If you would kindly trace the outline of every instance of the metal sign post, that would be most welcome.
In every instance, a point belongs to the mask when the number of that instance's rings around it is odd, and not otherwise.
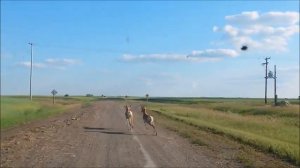
[[[54,88],[51,92],[53,96],[53,104],[55,104],[55,95],[58,93]]]
[[[149,94],[146,94],[146,101],[148,105],[148,102]]]

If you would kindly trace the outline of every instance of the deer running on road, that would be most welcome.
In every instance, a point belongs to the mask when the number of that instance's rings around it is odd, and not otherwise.
[[[154,130],[156,136],[157,136],[157,132],[154,124],[154,120],[153,116],[149,115],[146,111],[146,107],[145,106],[141,106],[141,111],[143,114],[143,118],[146,129],[147,129],[146,123],[147,124],[149,124]]]
[[[133,114],[131,110],[131,106],[126,105],[124,106],[125,108],[125,116],[127,121],[129,125],[129,129],[130,131],[133,127]]]

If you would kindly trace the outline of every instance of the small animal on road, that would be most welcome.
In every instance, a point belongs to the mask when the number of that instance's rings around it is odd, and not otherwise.
[[[146,123],[147,124],[149,124],[154,130],[155,135],[157,136],[157,132],[154,124],[154,120],[153,116],[149,115],[146,111],[146,107],[145,106],[141,106],[141,111],[143,114],[143,118],[146,129],[147,129]]]
[[[129,129],[130,131],[133,127],[133,112],[131,110],[131,106],[126,105],[124,106],[125,108],[125,116],[127,121],[129,125]]]

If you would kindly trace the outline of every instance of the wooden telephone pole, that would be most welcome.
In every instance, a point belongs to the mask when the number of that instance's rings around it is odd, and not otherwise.
[[[276,65],[274,65],[274,103],[276,107],[277,103],[277,99],[276,86],[277,88],[276,83],[277,76],[276,73]]]
[[[262,65],[265,65],[265,104],[267,104],[267,78],[268,80],[267,72],[268,64],[269,62],[267,61],[271,58],[270,57],[266,57],[265,59],[265,63],[262,63]]]

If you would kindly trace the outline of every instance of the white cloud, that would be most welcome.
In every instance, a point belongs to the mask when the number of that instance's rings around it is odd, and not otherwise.
[[[225,18],[228,23],[222,28],[216,28],[216,26],[212,27],[214,32],[222,32],[226,35],[226,39],[237,48],[239,48],[243,45],[248,45],[251,49],[255,50],[264,51],[275,51],[279,52],[286,51],[288,47],[288,41],[291,37],[299,32],[299,12],[269,12],[260,14],[259,12],[255,11],[249,12],[242,12],[241,14],[226,16]]]
[[[213,32],[218,32],[219,31],[219,27],[215,26],[213,28]]]
[[[230,25],[226,25],[224,28],[224,32],[228,35],[232,37],[234,37],[238,35],[239,31],[238,29]]]
[[[33,62],[32,67],[37,68],[44,68],[47,66],[43,63],[34,63]],[[18,63],[18,65],[23,66],[29,68],[31,67],[31,62],[27,61],[23,62]]]
[[[156,54],[136,55],[124,54],[121,58],[122,61],[129,62],[162,62],[160,61],[167,62],[213,62],[218,61],[225,57],[235,57],[239,55],[235,50],[229,49],[206,49],[208,50],[198,51],[192,51],[192,53],[187,55],[179,54]]]
[[[265,36],[274,35],[286,37],[288,38],[288,37],[293,35],[299,32],[299,25],[294,25],[286,27],[275,27],[263,25],[251,25],[253,26],[249,26],[243,29],[241,29],[239,33],[242,35],[258,35]]]
[[[79,61],[74,59],[69,59],[65,58],[61,59],[57,59],[49,58],[50,59],[46,59],[45,62],[48,64],[59,66],[66,65],[74,65],[79,63]]]
[[[57,59],[49,58],[42,62],[33,62],[32,66],[36,68],[51,68],[62,69],[66,69],[67,66],[79,64],[80,62],[79,60],[63,58],[61,59]],[[22,62],[19,62],[18,65],[29,68],[31,65],[30,61],[26,61]]]
[[[216,58],[231,57],[235,57],[239,55],[235,50],[229,49],[205,49],[207,50],[199,51],[194,51],[186,57],[204,58],[208,58],[206,59],[213,58],[211,59]]]
[[[149,62],[166,61],[172,61],[176,62],[181,61],[187,61],[185,55],[175,54],[152,54],[138,55],[124,54],[121,59],[122,61],[129,62]]]
[[[257,11],[245,11],[247,12],[243,12],[240,14],[225,16],[225,18],[229,23],[234,24],[242,25],[253,24],[253,23],[258,21],[259,15]]]
[[[189,54],[145,54],[137,55],[125,54],[121,57],[121,61],[128,62],[159,62],[163,61],[168,62],[212,62],[219,61],[226,57],[238,57],[241,46],[246,45],[252,50],[257,51],[269,51],[282,52],[288,50],[288,41],[291,37],[299,32],[299,12],[274,12],[260,13],[256,11],[251,11],[249,12],[244,12],[234,15],[225,16],[225,19],[228,23],[223,27],[214,26],[212,30],[215,32],[222,32],[225,36],[225,41],[228,42],[234,46],[236,50],[230,49],[209,49],[198,51],[194,51]]]
[[[265,13],[260,14],[256,11],[245,11],[247,12],[243,12],[240,14],[225,16],[225,18],[229,23],[234,24],[246,26],[247,25],[255,25],[260,24],[274,26],[285,26],[294,25],[299,23],[299,13],[290,11],[285,12],[273,11]]]

